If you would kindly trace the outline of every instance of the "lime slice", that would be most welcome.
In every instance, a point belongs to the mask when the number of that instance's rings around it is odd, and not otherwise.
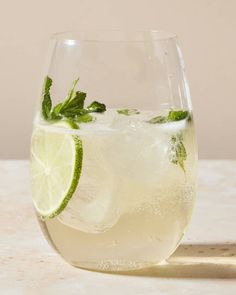
[[[72,197],[78,184],[81,172],[83,154],[82,143],[79,136],[71,134],[60,127],[71,129],[79,128],[73,122],[67,121],[61,121],[58,123],[51,124],[50,127],[44,126],[37,126],[32,135],[31,148],[31,160],[32,182],[32,189],[33,201],[36,209],[42,218],[52,218],[58,215],[65,208]]]

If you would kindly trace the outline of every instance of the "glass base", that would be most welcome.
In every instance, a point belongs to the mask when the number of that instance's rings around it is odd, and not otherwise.
[[[116,260],[105,260],[97,263],[85,262],[87,261],[82,261],[76,262],[78,261],[68,262],[73,266],[79,268],[88,270],[92,271],[105,272],[117,272],[115,273],[124,272],[128,272],[138,270],[145,269],[153,267],[160,265],[166,264],[166,260],[163,260],[159,262],[143,261],[136,261]]]

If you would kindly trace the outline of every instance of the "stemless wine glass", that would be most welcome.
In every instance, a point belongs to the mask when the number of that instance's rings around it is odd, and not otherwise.
[[[35,117],[31,148],[32,193],[37,216],[44,234],[57,252],[68,262],[77,267],[105,271],[124,271],[147,267],[158,264],[169,257],[177,247],[190,221],[195,197],[197,154],[190,97],[184,71],[183,60],[176,36],[170,33],[155,31],[95,31],[91,32],[71,32],[55,34],[52,38],[53,49],[48,70],[44,78],[43,88],[38,111]]]

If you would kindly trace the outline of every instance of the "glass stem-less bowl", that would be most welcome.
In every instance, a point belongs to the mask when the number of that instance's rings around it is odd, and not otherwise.
[[[38,218],[44,234],[60,255],[71,264],[78,267],[103,271],[123,271],[143,268],[157,264],[168,258],[177,247],[190,221],[195,197],[197,155],[191,103],[183,65],[183,60],[176,36],[165,32],[153,31],[122,32],[118,31],[94,31],[92,32],[72,32],[56,34],[52,38],[53,48],[47,73],[46,73],[38,110],[35,117],[31,148],[32,195]]]

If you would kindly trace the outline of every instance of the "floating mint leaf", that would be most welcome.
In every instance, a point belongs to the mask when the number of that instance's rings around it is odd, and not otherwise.
[[[171,163],[178,165],[185,171],[184,162],[187,158],[187,153],[185,147],[183,143],[183,136],[181,132],[171,136],[170,142],[169,157]],[[146,122],[153,124],[163,124],[165,123],[178,121],[186,119],[186,118],[191,119],[189,112],[185,110],[170,110],[167,116],[162,116],[160,115],[149,120]]]
[[[46,76],[44,80],[43,88],[42,93],[42,103],[41,112],[44,119],[47,120],[50,118],[50,114],[52,106],[52,103],[50,95],[50,89],[52,85],[52,79],[50,77]]]
[[[91,112],[102,112],[106,111],[106,107],[105,104],[100,103],[100,102],[95,101],[91,103],[87,108],[88,111]]]
[[[188,117],[189,116],[189,112],[187,111],[181,111],[183,110],[176,111],[172,110],[170,111],[169,112],[167,117],[167,121],[169,122],[182,120]]]
[[[161,124],[162,124],[167,122],[167,118],[164,116],[160,116],[162,115],[155,117],[147,121],[149,123],[154,124],[158,124],[156,123]]]
[[[130,115],[139,114],[141,113],[136,109],[119,109],[121,110],[117,110],[117,113],[128,116]]]
[[[179,121],[188,118],[190,118],[189,112],[188,111],[178,110],[179,111],[170,110],[167,116],[162,116],[160,115],[156,117],[152,118],[146,122],[153,124],[161,124],[169,122]]]
[[[175,135],[172,135],[171,140],[171,144],[169,156],[170,162],[174,164],[179,165],[185,172],[184,162],[187,158],[187,153],[185,147],[183,143],[183,138],[182,133],[179,133]]]

